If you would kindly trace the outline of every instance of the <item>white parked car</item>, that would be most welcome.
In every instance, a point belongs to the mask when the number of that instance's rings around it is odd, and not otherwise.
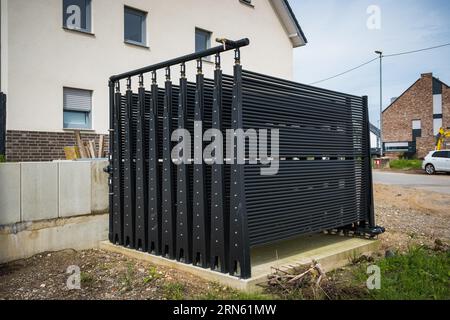
[[[433,151],[428,154],[425,158],[422,164],[422,168],[426,171],[426,173],[431,175],[437,172],[450,172],[450,150],[443,150],[439,151]]]

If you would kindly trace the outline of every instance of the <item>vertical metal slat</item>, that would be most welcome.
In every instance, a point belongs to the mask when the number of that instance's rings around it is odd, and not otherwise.
[[[363,140],[366,143],[363,143],[364,148],[363,153],[365,154],[364,161],[364,173],[366,176],[366,186],[365,190],[367,202],[367,212],[368,218],[367,222],[370,228],[376,227],[375,218],[374,208],[373,187],[373,182],[371,160],[370,130],[370,126],[368,106],[368,97],[363,95],[363,101],[362,105],[363,111],[363,136],[364,134]]]
[[[159,256],[161,252],[161,195],[160,172],[158,142],[158,86],[156,83],[156,74],[154,74],[153,83],[151,87],[150,113],[149,118],[149,135],[148,139],[149,149],[148,196],[149,205],[148,206],[149,211],[148,218],[148,251]]]
[[[121,174],[123,169],[122,163],[121,138],[121,120],[122,98],[120,91],[119,82],[116,82],[116,92],[114,96],[115,101],[114,106],[114,128],[113,135],[114,137],[112,143],[114,144],[113,151],[113,176],[112,180],[113,186],[113,205],[112,209],[113,217],[113,243],[123,245],[123,205],[122,182]]]
[[[124,180],[124,245],[128,247],[134,248],[135,246],[134,242],[135,238],[134,230],[135,226],[135,214],[134,207],[135,209],[134,184],[134,173],[132,169],[132,162],[133,162],[131,146],[132,142],[131,140],[132,94],[130,79],[129,78],[126,93],[126,100],[124,118],[124,131],[125,136],[124,143],[124,156],[123,160]]]
[[[203,161],[203,134],[204,112],[204,76],[200,68],[196,77],[196,88],[194,112],[194,140],[197,142],[202,142],[200,145],[194,144],[194,154],[193,191],[193,254],[194,264],[206,268],[209,262],[209,237],[207,209],[206,174],[206,169]]]
[[[225,214],[225,187],[224,164],[215,163],[212,165],[211,180],[211,266],[212,269],[225,273],[228,271],[228,240],[229,236],[227,231],[229,222]],[[222,131],[222,82],[222,71],[219,64],[214,72],[214,94],[213,103],[212,128]],[[215,150],[215,157],[221,157],[223,162],[224,149],[222,145],[222,150]]]
[[[192,261],[191,243],[192,239],[192,214],[191,207],[189,203],[189,183],[188,164],[182,159],[178,159],[183,162],[177,165],[177,207],[176,230],[176,259],[185,263],[190,264]],[[187,129],[187,80],[182,73],[180,80],[179,96],[178,115],[178,129]],[[183,149],[183,157],[189,159],[192,155],[186,155],[187,150]],[[186,144],[186,141],[182,141]]]
[[[163,114],[163,161],[162,184],[162,228],[161,243],[163,256],[167,256],[171,259],[175,259],[176,255],[175,252],[175,225],[176,219],[174,202],[176,199],[174,192],[172,177],[173,167],[171,156],[172,113],[172,83],[170,80],[170,76],[168,76],[165,85],[164,109]]]
[[[143,86],[141,77],[138,93],[138,103],[136,125],[136,161],[135,198],[135,211],[136,209],[135,218],[135,241],[136,249],[147,251],[147,213],[148,215],[146,196],[146,183],[144,141],[143,122],[144,124],[145,94],[145,89]]]
[[[114,210],[113,212],[114,204],[114,198],[113,175],[113,171],[114,163],[113,165],[114,147],[114,136],[115,114],[114,100],[115,98],[114,85],[114,81],[109,81],[109,117],[110,121],[109,132],[109,158],[108,171],[109,175],[108,180],[108,187],[109,195],[108,199],[109,217],[109,230],[108,237],[110,242],[114,242],[114,234],[113,230],[114,220]],[[1,115],[2,101],[2,95],[0,92],[0,113]],[[1,146],[0,148],[0,154],[2,154]],[[2,143],[0,137],[0,144]]]
[[[234,163],[231,165],[230,212],[230,275],[238,275],[244,279],[250,278],[251,274],[250,257],[250,248],[247,230],[247,220],[245,192],[244,165],[237,163],[237,150],[235,142],[234,147]],[[232,128],[235,130],[243,128],[242,91],[242,67],[238,60],[234,67],[234,77],[232,115]]]

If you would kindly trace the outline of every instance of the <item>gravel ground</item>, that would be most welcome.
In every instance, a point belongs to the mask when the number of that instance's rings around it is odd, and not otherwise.
[[[384,249],[396,249],[403,250],[414,244],[433,246],[437,239],[446,243],[450,243],[450,195],[432,192],[421,191],[416,189],[396,186],[375,185],[375,209],[377,220],[377,224],[385,227],[387,231],[380,238]]]
[[[5,299],[104,299],[108,300],[149,299],[195,299],[207,297],[230,299],[242,297],[236,291],[213,284],[186,273],[163,267],[157,267],[145,262],[128,258],[118,254],[97,250],[77,252],[72,250],[60,251],[62,252],[41,254],[29,259],[18,261],[0,266],[0,300]],[[403,250],[414,244],[421,244],[433,246],[436,240],[450,244],[450,194],[431,193],[403,187],[375,185],[375,207],[378,224],[386,228],[387,232],[381,236],[382,250]],[[81,273],[81,290],[69,290],[66,284],[70,275],[66,269],[71,266],[79,266]]]

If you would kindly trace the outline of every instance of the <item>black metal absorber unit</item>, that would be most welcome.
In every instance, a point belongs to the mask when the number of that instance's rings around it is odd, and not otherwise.
[[[367,97],[359,97],[308,86],[244,70],[241,64],[240,48],[250,45],[248,39],[233,41],[221,39],[222,45],[210,49],[111,77],[109,82],[110,94],[110,242],[120,245],[245,278],[251,277],[251,248],[307,234],[333,229],[342,229],[373,236],[384,230],[376,226],[374,220]],[[239,143],[232,144],[234,148],[214,147],[209,164],[203,158],[204,143],[195,145],[193,140],[206,134],[209,128],[219,130],[225,143],[228,129],[259,130],[258,142],[268,142],[268,149],[260,151],[255,160],[250,157],[252,146],[246,145],[244,157],[238,150]],[[177,160],[173,156],[174,147],[188,137],[172,141],[172,134],[175,129],[186,129],[192,139],[192,154],[184,154],[185,150],[179,151]],[[221,53],[231,50],[235,51],[233,76],[222,74]],[[214,55],[215,59],[214,79],[204,78],[202,59]],[[195,82],[189,82],[186,75],[186,63],[197,60]],[[278,164],[277,174],[261,175],[262,169],[267,169],[275,160]],[[163,86],[157,85],[157,72],[163,72],[166,80]],[[173,69],[179,65],[178,85],[172,82]],[[150,75],[151,83],[146,91],[144,80],[146,75]],[[223,164],[217,159],[225,159],[231,164]],[[210,138],[212,142],[218,139],[217,135]],[[238,162],[240,155],[244,162]],[[120,91],[124,84],[125,92]]]

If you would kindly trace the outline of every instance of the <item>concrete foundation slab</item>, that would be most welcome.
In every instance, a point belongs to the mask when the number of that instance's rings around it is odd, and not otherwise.
[[[108,228],[109,214],[103,214],[69,218],[46,220],[38,222],[29,222],[6,226],[0,226],[0,263],[4,263],[30,257],[43,252],[53,252],[67,249],[84,250],[98,247],[100,241],[108,239]]]
[[[15,222],[20,221],[20,167],[21,165],[17,163],[0,163],[0,168],[0,225],[10,224]]]
[[[190,265],[183,264],[175,261],[115,245],[107,241],[101,243],[100,248],[114,252],[123,254],[127,256],[191,273],[206,280],[219,283],[237,289],[247,291],[258,291],[262,289],[257,284],[264,283],[271,272],[273,267],[288,269],[293,265],[310,265],[314,259],[322,265],[326,273],[348,264],[353,257],[363,254],[368,254],[378,249],[379,245],[379,241],[333,235],[318,234],[316,235],[301,237],[291,240],[252,249],[251,257],[252,263],[252,278],[244,280],[228,275]]]

